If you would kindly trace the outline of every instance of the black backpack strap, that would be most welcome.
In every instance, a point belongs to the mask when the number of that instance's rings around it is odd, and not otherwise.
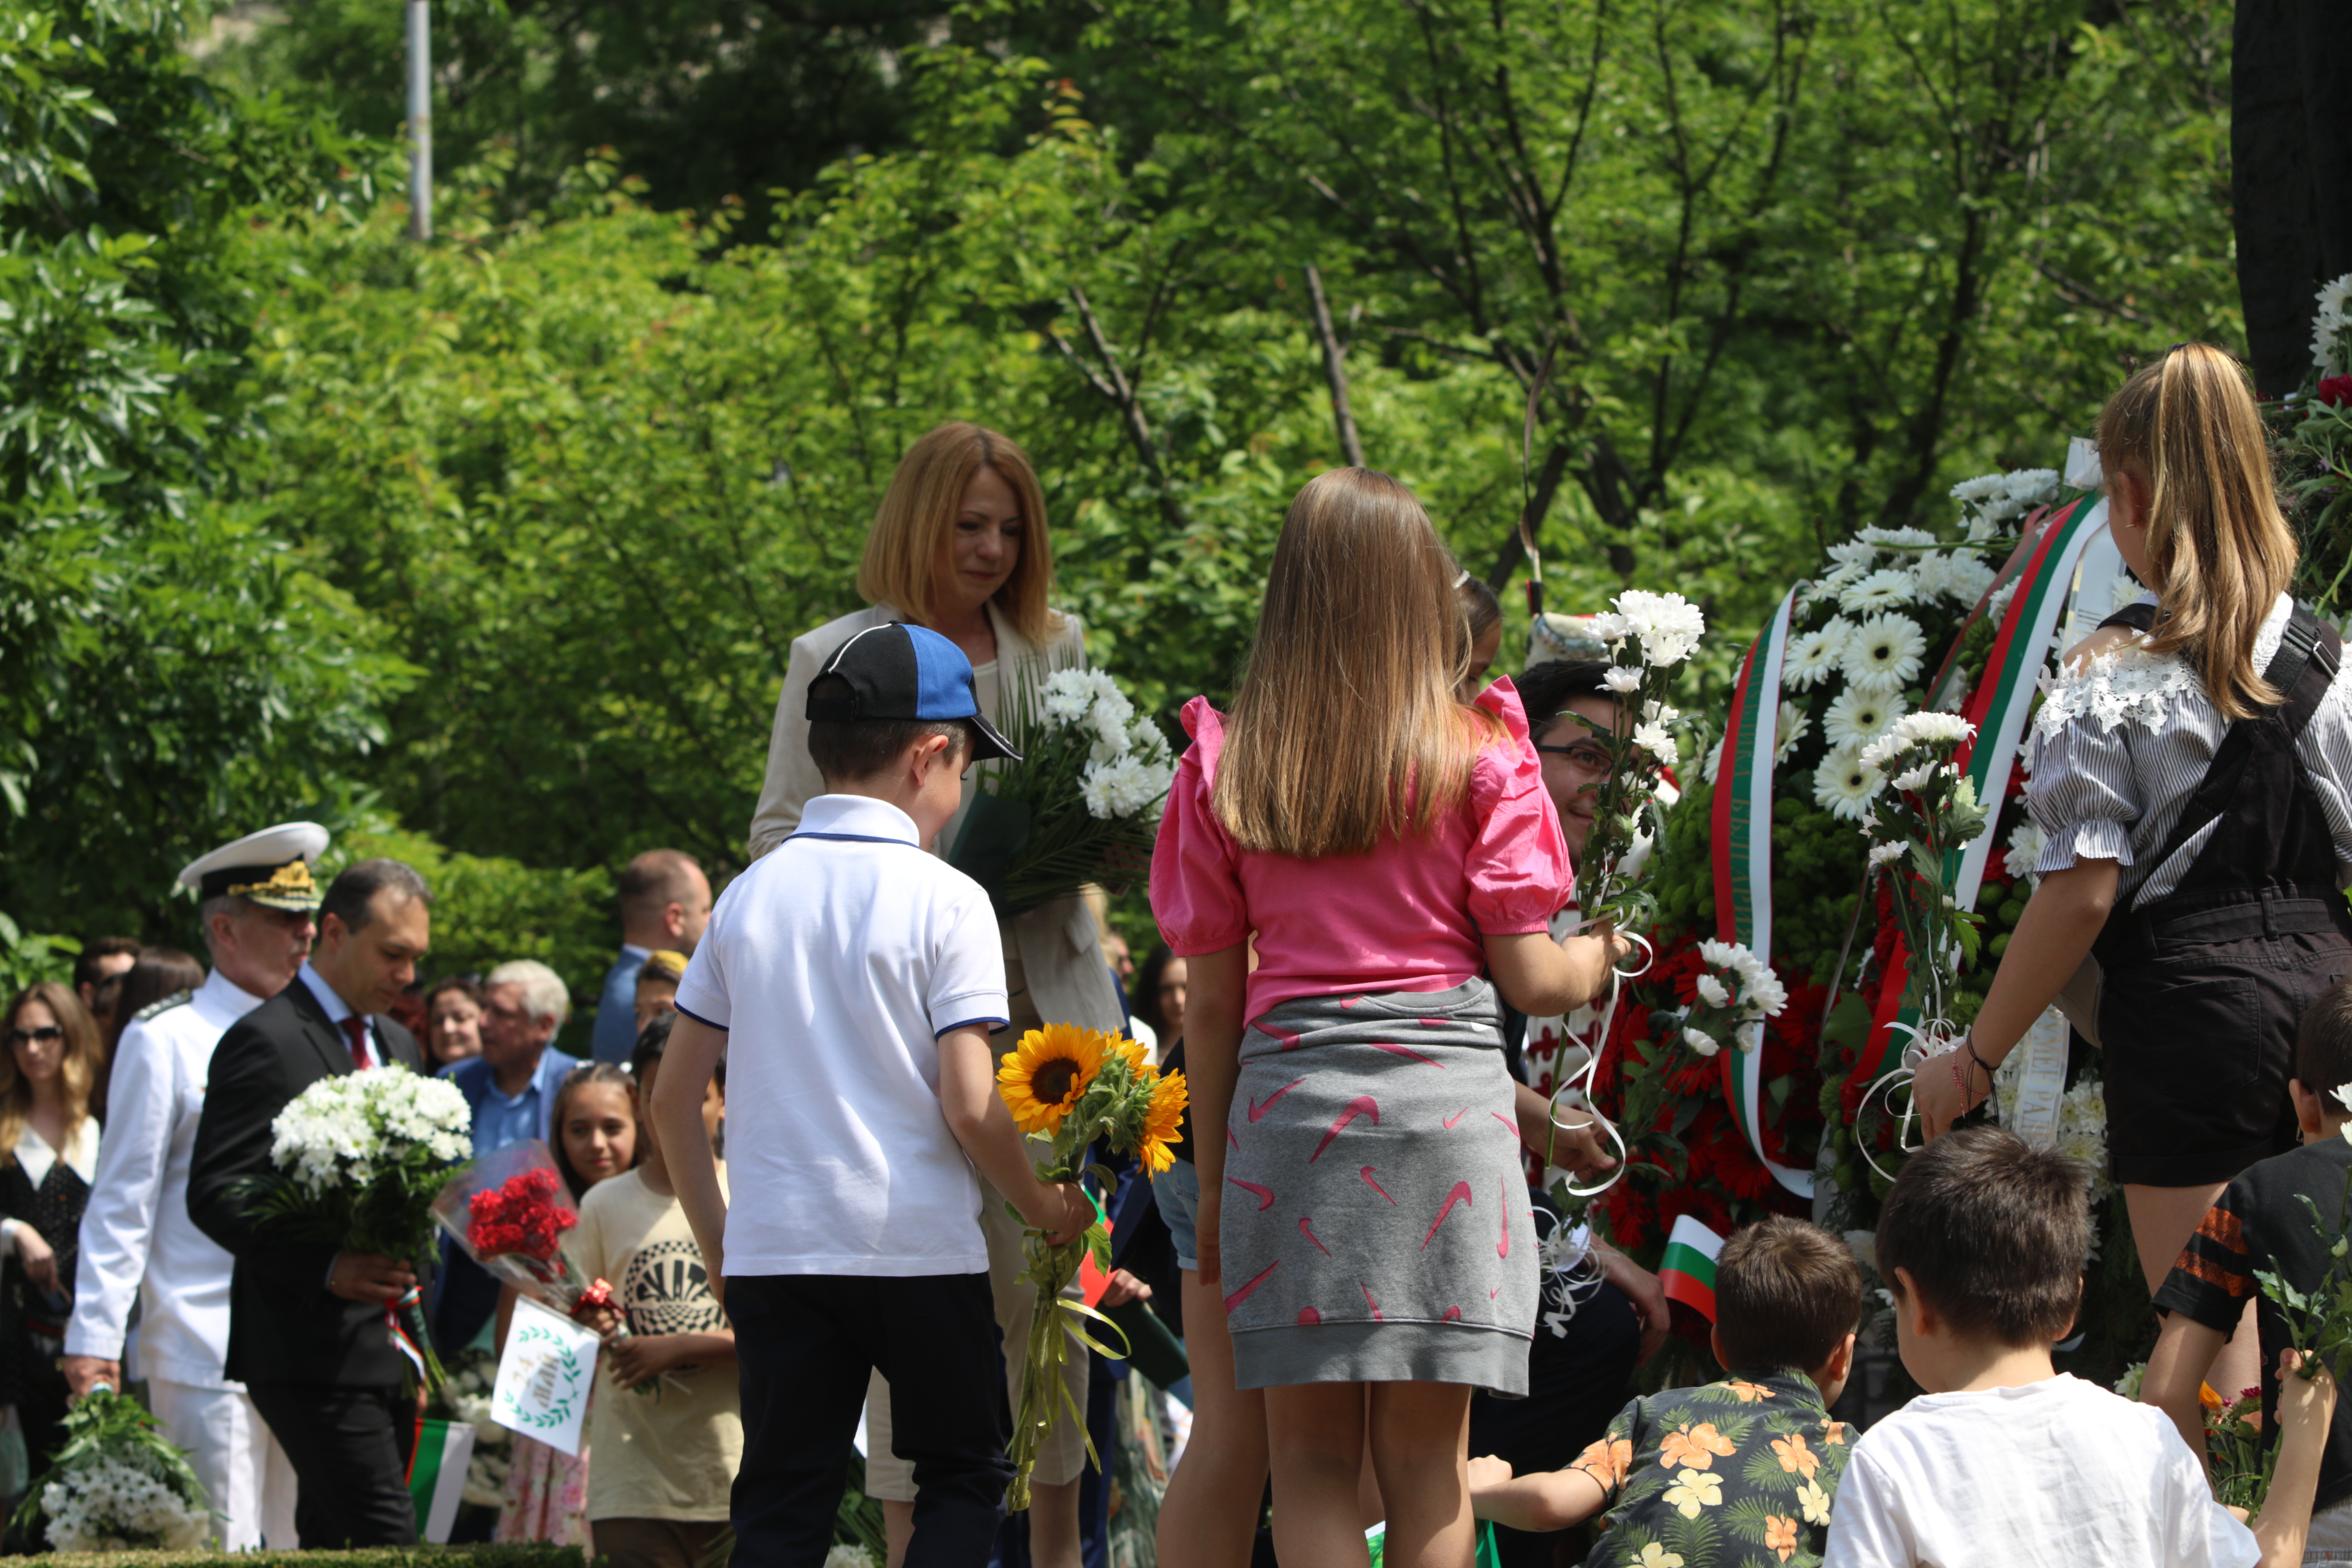
[[[2278,647],[2263,673],[2264,679],[2286,698],[2276,714],[2292,743],[2312,719],[2340,664],[2340,637],[2298,600]],[[2206,826],[2220,816],[2236,793],[2249,762],[2253,742],[2252,726],[2270,716],[2265,712],[2233,721],[2167,840],[2147,863],[2152,868],[2160,867]],[[2302,691],[2306,668],[2317,662],[2326,678]],[[2153,611],[2153,606],[2137,605],[2131,608]]]

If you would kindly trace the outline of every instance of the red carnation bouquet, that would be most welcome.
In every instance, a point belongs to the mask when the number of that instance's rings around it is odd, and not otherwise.
[[[443,1189],[432,1205],[436,1219],[480,1267],[523,1292],[579,1318],[612,1300],[611,1286],[600,1279],[590,1281],[575,1268],[562,1248],[562,1237],[580,1222],[545,1142],[531,1139],[483,1155]]]

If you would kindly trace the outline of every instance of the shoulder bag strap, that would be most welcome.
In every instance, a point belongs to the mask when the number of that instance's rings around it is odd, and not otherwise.
[[[2265,680],[2288,697],[2278,715],[2292,742],[2310,720],[2326,688],[2324,683],[2311,699],[2299,701],[2294,693],[2308,666],[2317,659],[2332,679],[2340,657],[2340,643],[2336,634],[2297,601],[2275,654],[2263,672]],[[2259,712],[2231,723],[2207,771],[2166,841],[2147,864],[2159,867],[2197,834],[2221,816],[2238,789],[2250,759],[2252,743],[2252,726],[2268,715]]]

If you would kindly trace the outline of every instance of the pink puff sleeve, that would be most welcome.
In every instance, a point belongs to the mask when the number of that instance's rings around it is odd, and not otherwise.
[[[1250,932],[1250,921],[1239,874],[1239,849],[1211,810],[1210,796],[1223,739],[1223,717],[1201,696],[1184,706],[1181,719],[1193,742],[1178,763],[1159,827],[1151,868],[1150,896],[1155,917],[1173,952],[1183,957],[1219,952],[1243,942]]]
[[[1482,691],[1475,705],[1500,720],[1507,739],[1490,744],[1475,760],[1467,804],[1474,818],[1473,838],[1466,858],[1469,913],[1482,935],[1521,934],[1547,930],[1551,917],[1571,900],[1575,881],[1555,806],[1545,786],[1522,704],[1511,681],[1503,678]]]

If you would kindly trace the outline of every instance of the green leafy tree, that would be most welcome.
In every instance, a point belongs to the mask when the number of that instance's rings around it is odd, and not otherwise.
[[[348,598],[303,567],[245,496],[236,474],[261,432],[261,408],[245,370],[249,324],[261,282],[247,234],[258,216],[366,189],[331,127],[267,100],[232,107],[190,69],[179,50],[186,16],[171,0],[78,0],[41,5],[0,3],[0,108],[5,176],[0,186],[0,360],[8,388],[0,424],[0,904],[58,925],[164,930],[171,875],[186,857],[317,796],[333,774],[383,738],[374,704],[403,678]]]

